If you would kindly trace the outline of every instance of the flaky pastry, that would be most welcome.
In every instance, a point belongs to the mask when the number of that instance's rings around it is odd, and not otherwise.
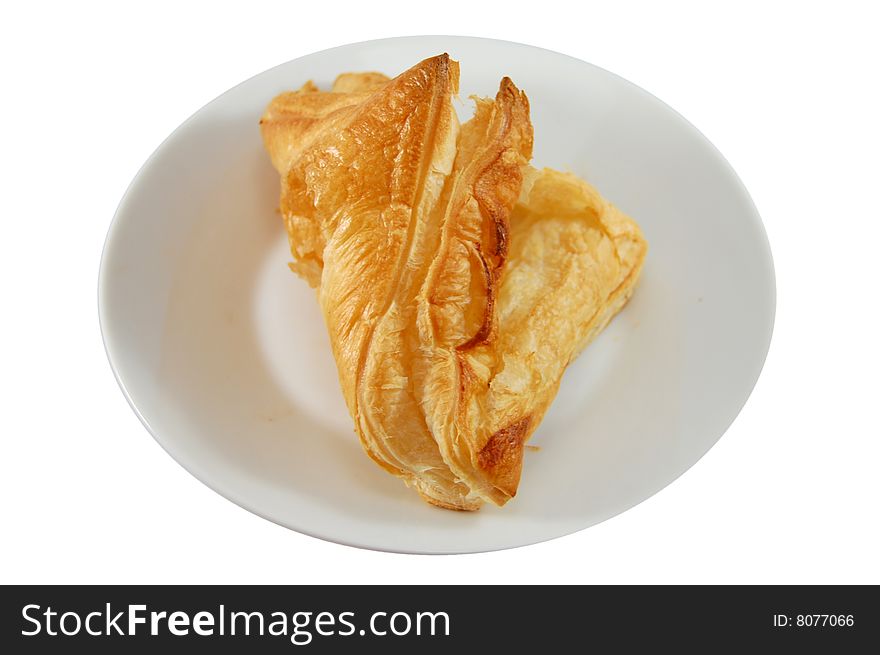
[[[533,136],[527,97],[506,77],[494,99],[477,99],[475,116],[460,126],[452,101],[458,90],[458,65],[445,54],[427,59],[392,80],[379,73],[340,74],[330,91],[322,92],[312,83],[273,99],[260,122],[264,143],[282,180],[281,208],[294,260],[289,267],[315,287],[329,335],[344,397],[365,451],[382,467],[402,479],[430,503],[452,509],[475,510],[486,500],[501,506],[515,495],[521,474],[524,444],[539,424],[557,390],[566,366],[623,306],[634,289],[647,248],[638,226],[576,176],[530,166]]]

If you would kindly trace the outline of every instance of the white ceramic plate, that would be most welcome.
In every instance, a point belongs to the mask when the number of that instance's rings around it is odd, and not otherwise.
[[[711,447],[735,418],[757,380],[770,342],[775,306],[775,286],[771,255],[761,221],[747,193],[725,160],[693,126],[653,96],[609,72],[557,53],[508,42],[462,37],[413,37],[359,43],[321,52],[281,65],[240,84],[204,107],[173,133],[146,162],[123,198],[106,239],[99,284],[100,318],[108,356],[125,395],[156,440],[195,477],[244,508],[300,532],[359,547],[419,553],[451,553],[492,550],[538,542],[580,530],[632,507],[676,479]],[[527,452],[519,495],[503,509],[487,507],[473,514],[435,510],[371,462],[361,450],[339,391],[332,357],[313,291],[289,271],[286,239],[276,210],[279,182],[262,148],[257,121],[271,97],[311,79],[325,87],[341,71],[376,70],[394,75],[427,56],[445,52],[461,62],[461,97],[495,94],[501,76],[508,75],[530,96],[535,134],[535,164],[570,170],[586,178],[641,224],[651,246],[641,283],[629,305],[569,369],[554,404],[532,441],[541,451]],[[463,119],[472,111],[466,99],[459,108]]]

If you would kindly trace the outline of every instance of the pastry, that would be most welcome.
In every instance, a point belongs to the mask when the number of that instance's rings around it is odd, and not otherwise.
[[[365,451],[383,468],[399,477],[431,503],[451,509],[475,510],[487,501],[501,506],[517,493],[525,444],[554,397],[565,367],[626,302],[636,283],[647,246],[637,225],[604,200],[591,186],[571,175],[530,167],[533,135],[527,97],[506,77],[494,99],[477,99],[475,116],[460,126],[452,102],[458,90],[458,64],[442,55],[429,58],[391,80],[379,73],[342,74],[327,93],[311,84],[273,99],[260,122],[265,145],[281,179],[281,210],[290,240],[294,271],[315,287],[330,338],[343,393]]]

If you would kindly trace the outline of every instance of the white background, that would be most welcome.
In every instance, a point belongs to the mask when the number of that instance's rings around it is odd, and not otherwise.
[[[880,583],[880,430],[878,426],[878,260],[880,256],[880,22],[867,3],[718,3],[458,2],[381,2],[116,3],[18,4],[0,20],[0,174],[0,279],[5,317],[0,325],[2,412],[0,582],[215,583],[465,582],[702,583]],[[186,117],[232,85],[283,61],[346,42],[420,33],[446,33],[502,38],[558,50],[611,70],[652,92],[687,117],[723,152],[747,186],[765,222],[777,269],[778,309],[773,343],[762,377],[741,415],[715,448],[677,482],[632,510],[579,534],[531,547],[491,554],[441,557],[389,555],[329,544],[287,530],[241,510],[192,478],[155,443],[129,408],[114,379],[102,348],[96,309],[97,272],[104,236],[125,187],[154,148]]]

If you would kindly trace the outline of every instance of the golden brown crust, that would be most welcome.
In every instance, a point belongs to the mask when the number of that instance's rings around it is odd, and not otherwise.
[[[382,468],[400,477],[431,503],[445,508],[473,510],[486,500],[500,505],[515,495],[521,473],[524,444],[541,421],[568,363],[626,302],[635,285],[646,247],[637,225],[606,202],[585,181],[547,169],[537,172],[528,165],[534,145],[527,97],[505,77],[494,100],[476,99],[476,116],[460,127],[451,103],[458,87],[458,65],[443,54],[426,60],[392,80],[378,73],[342,74],[327,93],[310,84],[273,100],[261,121],[264,143],[282,177],[281,211],[290,237],[293,269],[316,287],[336,360],[343,393],[365,450]]]
[[[480,450],[478,456],[478,464],[481,470],[492,480],[495,487],[509,497],[513,497],[516,493],[521,474],[523,457],[523,449],[526,440],[531,433],[530,429],[532,421],[532,416],[526,416],[494,433]]]
[[[437,441],[444,459],[458,479],[463,480],[477,497],[497,503],[505,495],[495,487],[509,488],[511,474],[508,469],[485,469],[479,465],[478,456],[484,445],[468,424],[471,414],[482,414],[482,408],[472,408],[473,402],[479,402],[481,381],[466,355],[481,345],[490,345],[496,337],[496,298],[508,251],[509,217],[521,190],[523,176],[532,153],[533,135],[527,98],[505,77],[494,101],[478,99],[475,117],[463,126],[441,241],[425,283],[421,315],[424,319],[420,331],[424,336],[423,361],[419,362],[422,398],[428,427]]]
[[[343,73],[337,76],[332,86],[331,91],[335,93],[359,93],[376,91],[390,80],[386,75],[378,72],[360,72],[358,73]]]
[[[436,230],[438,198],[453,164],[458,124],[451,100],[458,86],[458,66],[444,55],[426,60],[366,95],[327,93],[320,100],[302,92],[273,101],[263,126],[267,147],[289,152],[290,146],[275,139],[281,103],[288,137],[296,139],[289,165],[283,172],[281,209],[290,236],[294,270],[316,285],[337,364],[341,386],[364,448],[375,461],[425,495],[450,506],[475,508],[480,501],[468,499],[469,489],[457,481],[444,462],[433,436],[428,432],[412,388],[408,354],[416,347],[404,328],[414,311],[413,297],[417,294],[420,253]]]

